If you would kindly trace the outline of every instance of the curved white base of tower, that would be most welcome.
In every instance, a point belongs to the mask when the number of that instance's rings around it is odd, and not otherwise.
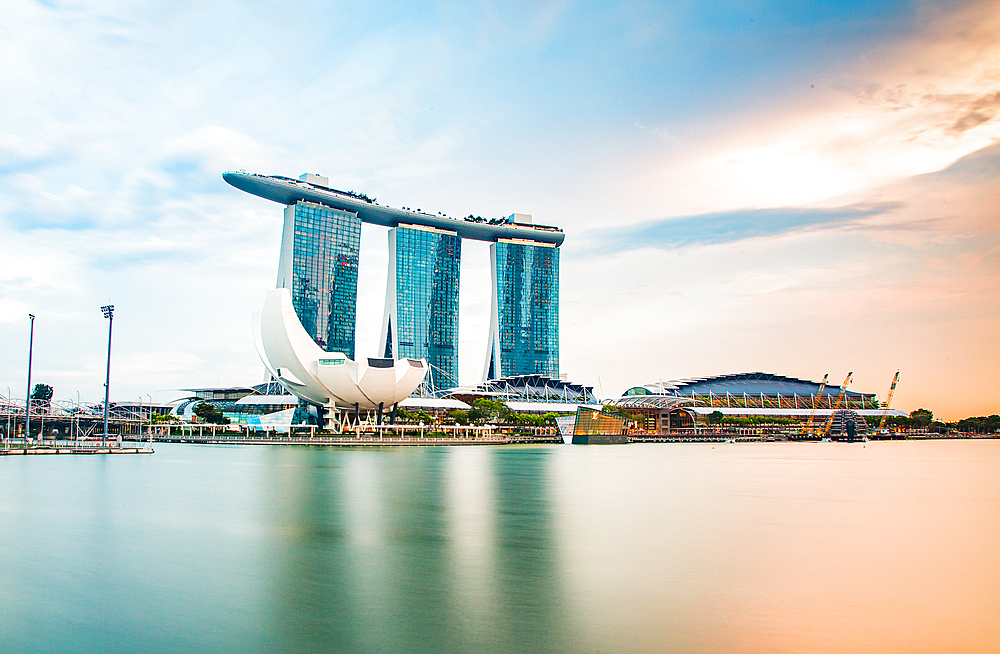
[[[343,409],[386,410],[411,394],[422,382],[428,366],[424,360],[371,358],[357,362],[338,352],[326,352],[316,344],[303,327],[295,312],[289,290],[285,288],[276,288],[267,293],[260,319],[259,332],[262,361],[277,381],[291,393],[304,401],[326,407],[331,417]]]

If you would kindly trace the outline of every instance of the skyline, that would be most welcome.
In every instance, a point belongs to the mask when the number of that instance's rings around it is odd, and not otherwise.
[[[945,420],[997,412],[1000,315],[1000,8],[990,3],[849,3],[828,8],[764,2],[726,11],[705,4],[575,3],[453,5],[408,3],[326,6],[153,4],[44,5],[17,0],[0,20],[4,97],[0,145],[0,386],[24,393],[28,312],[37,314],[33,380],[54,386],[57,399],[102,394],[106,324],[98,309],[109,300],[117,306],[111,385],[113,401],[151,392],[162,402],[182,395],[168,389],[259,383],[264,375],[250,336],[250,317],[273,285],[282,224],[280,206],[228,188],[220,173],[238,168],[293,177],[310,171],[390,205],[491,218],[521,212],[566,231],[561,264],[561,368],[571,378],[610,398],[635,385],[670,379],[759,370],[814,380],[856,372],[851,389],[885,396],[896,368],[902,371],[894,408],[928,407]],[[479,380],[489,331],[489,246],[466,241],[462,259],[460,382]],[[359,355],[377,356],[388,260],[387,229],[362,226],[357,341]]]

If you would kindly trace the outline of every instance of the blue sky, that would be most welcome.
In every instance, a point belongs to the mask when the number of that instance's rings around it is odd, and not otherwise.
[[[392,205],[492,217],[520,211],[567,230],[562,285],[562,367],[574,380],[596,385],[606,397],[654,380],[757,369],[814,379],[856,371],[855,389],[883,393],[900,367],[899,408],[931,407],[947,418],[997,411],[998,247],[1000,104],[1000,12],[994,3],[653,3],[206,3],[31,2],[11,0],[0,21],[0,257],[0,393],[24,394],[28,311],[37,315],[35,380],[54,385],[57,397],[100,397],[105,329],[98,307],[109,300],[117,304],[113,397],[172,399],[182,387],[255,383],[263,374],[249,335],[250,316],[275,278],[281,207],[236,191],[220,180],[227,168],[286,175],[315,172]],[[477,380],[485,354],[489,276],[485,247],[467,243],[463,264],[461,381]],[[364,228],[359,307],[359,352],[374,351],[385,286],[385,230]]]

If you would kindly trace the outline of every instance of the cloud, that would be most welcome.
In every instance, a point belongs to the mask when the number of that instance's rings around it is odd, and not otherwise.
[[[1000,141],[1000,33],[1000,4],[982,1],[950,13],[929,16],[917,32],[904,38],[873,44],[851,61],[832,67],[815,76],[815,89],[799,88],[756,109],[724,121],[714,116],[697,140],[685,132],[682,146],[660,147],[652,161],[645,159],[627,167],[621,188],[657,212],[688,213],[733,210],[743,207],[828,204],[832,199],[854,194],[857,201],[872,189],[912,176],[941,170],[962,157]]]
[[[629,226],[592,230],[583,236],[589,246],[584,246],[586,253],[612,254],[635,249],[673,249],[686,246],[728,243],[754,238],[776,236],[790,232],[841,225],[865,218],[893,212],[902,208],[904,204],[897,202],[885,202],[875,204],[828,208],[785,207],[768,209],[750,209],[676,217]]]
[[[162,185],[176,189],[183,189],[183,193],[226,193],[226,187],[218,183],[221,172],[238,169],[259,170],[266,167],[268,162],[280,154],[280,148],[266,145],[244,134],[216,125],[208,125],[180,135],[171,139],[164,144],[157,160],[151,163],[151,168],[160,172]]]
[[[944,180],[957,180],[969,183],[978,182],[995,181],[1000,174],[1000,142],[964,156],[946,168],[924,176],[928,179],[934,178]]]
[[[28,140],[11,133],[0,133],[0,177],[16,173],[31,171],[51,164],[57,157],[56,153],[50,145],[36,140]]]
[[[835,229],[871,232],[909,232],[921,238],[932,232],[940,239],[949,233],[959,236],[963,229],[996,217],[988,201],[976,206],[967,206],[967,199],[980,197],[974,189],[987,189],[995,184],[1000,172],[1000,142],[967,155],[942,170],[906,179],[896,184],[872,190],[865,202],[829,207],[803,207],[791,206],[732,210],[666,218],[629,225],[591,229],[576,237],[567,250],[581,256],[608,255],[639,249],[673,249],[697,245],[712,245],[820,229]]]
[[[969,102],[967,108],[967,113],[957,120],[951,128],[951,131],[961,133],[993,120],[1000,108],[1000,91],[983,95]]]

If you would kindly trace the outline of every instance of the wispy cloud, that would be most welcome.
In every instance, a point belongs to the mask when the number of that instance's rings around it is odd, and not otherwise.
[[[49,144],[38,140],[28,140],[11,133],[0,133],[0,177],[16,173],[31,171],[51,164],[58,159],[59,155]]]
[[[942,170],[910,178],[900,186],[873,189],[869,201],[834,207],[795,207],[751,208],[663,218],[658,220],[590,229],[575,237],[566,251],[583,256],[608,255],[639,249],[673,249],[691,246],[719,244],[821,229],[926,233],[950,229],[960,234],[961,225],[983,220],[980,214],[965,207],[957,215],[932,212],[931,205],[940,212],[941,206],[928,204],[928,199],[954,196],[950,204],[954,209],[963,196],[968,197],[972,189],[995,183],[1000,173],[1000,143],[967,155]]]
[[[589,255],[599,251],[605,255],[642,248],[673,249],[690,245],[704,245],[726,243],[761,237],[774,236],[790,232],[845,224],[854,221],[895,211],[905,206],[898,202],[884,202],[876,204],[828,208],[802,208],[790,207],[767,209],[751,209],[686,216],[612,228],[592,230],[584,235]]]

